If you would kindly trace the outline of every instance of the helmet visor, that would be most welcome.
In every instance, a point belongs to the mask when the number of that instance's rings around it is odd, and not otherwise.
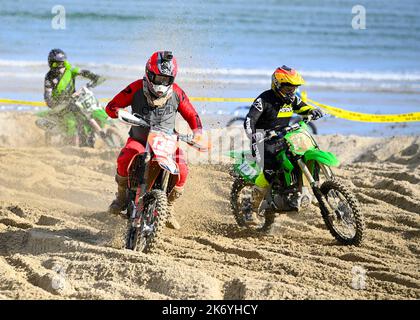
[[[296,92],[298,88],[298,86],[291,85],[289,84],[285,84],[280,87],[280,92],[286,95],[294,95]]]
[[[148,70],[147,73],[147,75],[149,79],[153,84],[158,85],[162,85],[167,86],[172,85],[174,81],[174,77],[170,76],[161,75],[157,75],[154,73]]]
[[[63,62],[61,61],[56,61],[51,63],[51,68],[63,68],[64,66],[64,60]]]

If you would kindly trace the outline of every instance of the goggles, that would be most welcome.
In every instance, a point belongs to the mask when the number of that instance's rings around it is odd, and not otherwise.
[[[147,71],[147,75],[149,79],[153,84],[157,85],[161,85],[168,86],[173,84],[174,82],[174,77],[171,76],[157,75],[154,73],[148,70]]]
[[[54,62],[51,64],[51,68],[61,68],[65,66],[64,62]]]
[[[284,93],[285,94],[295,94],[298,88],[298,86],[290,85],[285,84],[287,85],[282,85],[280,88],[280,92]]]

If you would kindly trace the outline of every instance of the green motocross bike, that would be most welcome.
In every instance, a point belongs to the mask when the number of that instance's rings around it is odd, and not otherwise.
[[[50,145],[54,136],[60,137],[60,144],[73,144],[72,136],[77,135],[79,147],[89,147],[94,148],[97,136],[101,138],[107,147],[112,148],[121,148],[124,144],[124,140],[113,121],[108,120],[108,116],[91,90],[93,84],[89,83],[78,90],[72,95],[71,100],[55,108],[37,113],[38,118],[35,122],[37,126],[45,131],[45,142]],[[73,134],[69,133],[68,125],[64,124],[69,121],[73,122]]]
[[[339,161],[334,154],[321,150],[312,136],[307,129],[307,123],[311,121],[312,115],[308,118],[290,126],[271,130],[265,132],[265,137],[257,143],[261,143],[276,138],[281,146],[276,158],[279,164],[275,180],[270,187],[270,190],[259,208],[257,214],[260,220],[264,220],[266,210],[276,213],[282,213],[310,205],[312,196],[309,191],[311,189],[318,203],[325,224],[334,238],[343,244],[359,246],[362,242],[364,229],[364,219],[357,200],[347,187],[337,180],[330,167],[338,166]],[[252,228],[246,222],[251,213],[251,197],[253,186],[265,187],[269,186],[260,167],[252,156],[250,151],[232,151],[229,156],[236,160],[231,173],[235,178],[231,192],[231,207],[238,226]]]

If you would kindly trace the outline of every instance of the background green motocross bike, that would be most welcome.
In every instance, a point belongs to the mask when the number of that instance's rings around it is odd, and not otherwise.
[[[283,143],[283,147],[276,157],[279,164],[276,176],[270,190],[261,205],[257,213],[259,218],[264,219],[264,214],[266,210],[277,213],[289,211],[291,207],[302,207],[310,205],[312,197],[308,189],[311,189],[317,200],[324,221],[332,236],[344,245],[358,245],[362,243],[364,227],[364,219],[357,200],[347,187],[336,179],[330,167],[339,165],[339,161],[334,154],[321,150],[307,129],[307,123],[313,118],[310,116],[305,120],[282,129],[265,131],[265,136],[259,143],[275,138],[279,139],[279,143]],[[250,227],[245,221],[251,205],[251,191],[254,185],[265,187],[269,186],[262,171],[249,151],[231,151],[230,156],[235,159],[232,174],[235,178],[231,192],[231,206],[236,221],[240,227]]]
[[[70,144],[74,143],[72,137],[78,135],[79,147],[88,147],[95,148],[96,137],[100,137],[109,148],[119,148],[123,146],[125,141],[119,132],[114,122],[110,121],[105,111],[100,105],[98,100],[90,89],[89,84],[81,88],[73,94],[71,100],[58,107],[37,113],[38,118],[35,124],[45,131],[46,143],[50,145],[52,136],[61,136],[62,144]]]

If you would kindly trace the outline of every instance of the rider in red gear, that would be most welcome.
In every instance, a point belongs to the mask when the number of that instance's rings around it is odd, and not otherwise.
[[[170,51],[158,51],[151,56],[146,65],[144,78],[132,83],[114,97],[108,104],[105,110],[111,118],[118,118],[118,109],[132,106],[132,112],[138,114],[146,120],[170,129],[175,129],[175,121],[177,111],[187,121],[197,139],[202,134],[202,125],[199,116],[183,90],[174,82],[177,72],[177,62]],[[144,153],[149,129],[144,127],[137,127],[133,126],[130,130],[128,139],[117,160],[117,173],[115,178],[118,185],[118,192],[115,199],[109,207],[111,213],[117,214],[126,209],[127,205],[126,191],[128,186],[128,166],[135,155]],[[176,153],[176,161],[179,167],[180,175],[175,187],[168,197],[168,203],[171,212],[174,200],[182,194],[188,172],[187,165],[184,160],[182,150],[178,149]],[[178,230],[179,226],[172,211],[168,220],[168,226]]]

